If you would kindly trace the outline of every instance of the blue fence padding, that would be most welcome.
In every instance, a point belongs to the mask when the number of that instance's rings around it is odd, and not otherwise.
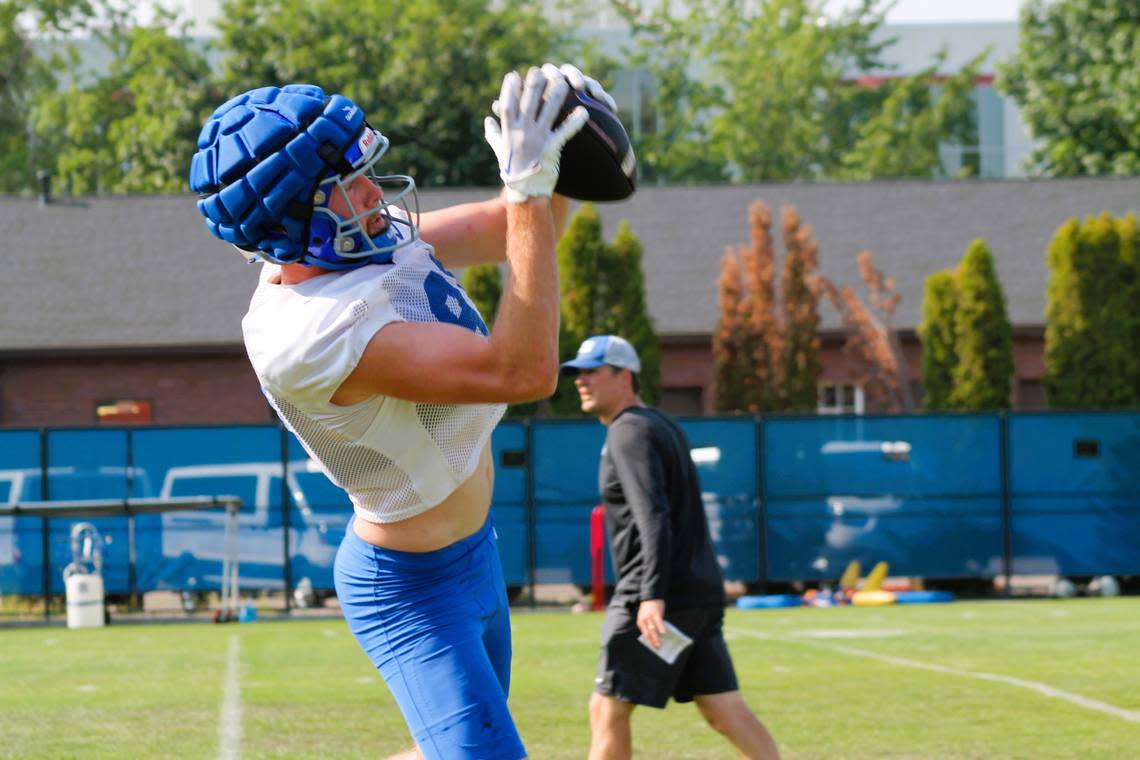
[[[1090,414],[1019,414],[1010,416],[1010,487],[1014,495],[1084,496],[1092,494],[1128,494],[1140,500],[1140,412]]]
[[[589,543],[589,519],[591,511],[599,501],[598,486],[598,467],[606,431],[605,427],[593,419],[565,420],[536,423],[533,431],[534,453],[534,482],[536,537],[536,581],[542,583],[573,583],[583,586],[591,582]],[[512,548],[500,544],[501,555],[508,556]]]
[[[1140,575],[1140,506],[1136,498],[1090,496],[1077,501],[1070,498],[1017,498],[1017,511],[1012,521],[1013,568],[1015,573],[1033,574],[1088,575]]]
[[[1,431],[0,436],[0,504],[11,504],[26,498],[39,499],[39,475],[41,464],[40,435],[37,431]],[[31,571],[23,556],[24,534],[33,532],[38,543],[41,529],[41,522],[38,518],[16,517],[0,517],[0,593],[13,593],[17,589],[22,593],[34,593],[41,585],[40,576]],[[27,478],[36,476],[34,496],[24,496],[28,491]],[[37,548],[35,558],[41,557],[42,549]]]
[[[529,582],[528,566],[529,562],[527,503],[527,478],[528,468],[526,462],[527,433],[526,426],[521,422],[503,421],[496,429],[492,437],[492,452],[496,467],[492,510],[505,581],[512,586],[520,586]]]
[[[152,495],[146,476],[127,467],[127,433],[114,430],[49,430],[45,439],[47,460],[49,464],[46,485],[39,466],[27,470],[18,494],[10,493],[11,501],[48,499],[52,500],[109,499]],[[126,521],[114,518],[52,519],[49,537],[49,577],[51,593],[62,593],[64,587],[62,572],[72,560],[70,534],[73,524],[84,522],[94,525],[101,537],[102,569],[106,588],[125,591],[128,587],[130,554]],[[19,572],[25,584],[43,590],[43,564],[42,521],[35,518],[20,518],[13,543],[19,558]]]
[[[534,464],[535,498],[538,503],[562,503],[577,502],[590,507],[598,503],[598,467],[606,429],[595,420],[557,421],[535,423],[534,433]]]
[[[737,607],[743,609],[768,609],[800,607],[804,602],[799,595],[782,594],[780,595],[747,595],[739,597],[736,602]]]
[[[791,517],[770,513],[766,524],[769,579],[775,581],[810,580],[836,580],[851,560],[857,560],[866,568],[880,561],[888,562],[891,574],[943,578],[992,577],[1000,574],[1002,553],[1000,503],[994,499],[988,512],[980,511],[955,513],[949,509],[939,515],[931,512],[888,514],[863,513],[852,511],[831,515],[823,514]],[[774,504],[772,512],[780,512],[780,504]],[[820,504],[820,513],[825,512],[825,505]]]
[[[942,590],[914,590],[912,591],[898,591],[894,592],[895,600],[896,604],[916,604],[945,603],[954,601],[955,597],[953,593]]]
[[[887,560],[892,573],[928,577],[975,577],[1000,574],[1002,553],[1002,483],[1000,450],[1001,418],[996,415],[934,415],[917,417],[827,417],[775,419],[764,422],[764,473],[768,580],[835,580],[852,559],[868,565]]]
[[[871,417],[700,418],[682,420],[700,475],[711,535],[727,580],[834,580],[853,558],[868,566],[885,559],[893,574],[953,578],[988,578],[1003,573],[1003,525],[1008,513],[1012,572],[1087,575],[1140,573],[1140,413],[930,415]],[[43,456],[47,456],[47,495],[60,499],[237,494],[245,501],[239,529],[242,586],[280,589],[284,582],[286,502],[290,571],[293,582],[308,576],[317,588],[332,589],[332,562],[352,510],[346,495],[327,480],[293,437],[272,426],[198,427],[0,431],[0,503],[37,500],[43,496]],[[528,516],[533,507],[536,580],[589,585],[589,513],[598,502],[597,468],[606,428],[592,419],[501,423],[491,440],[496,469],[493,508],[507,583],[517,586],[529,582]],[[220,511],[135,516],[136,590],[219,588],[223,515]],[[42,594],[42,519],[0,517],[0,593]],[[129,591],[126,518],[102,518],[94,521],[104,535],[104,575],[109,594]],[[70,560],[69,532],[74,519],[51,520],[49,574],[53,593],[62,592],[62,569]]]
[[[1055,573],[1065,575],[1140,574],[1140,412],[1112,413],[1030,414],[1011,416],[1009,424],[1010,488],[1013,566],[1015,573]]]
[[[757,426],[752,418],[727,419],[684,419],[681,423],[693,451],[693,458],[699,474],[710,532],[723,573],[730,580],[753,581],[760,577],[760,530],[758,510],[759,497],[758,488]]]
[[[498,425],[492,436],[492,452],[495,464],[495,477],[493,499],[494,504],[524,505],[527,497],[527,475],[528,467],[526,461],[526,427],[523,423],[508,421],[504,421]]]
[[[681,423],[694,453],[694,458],[700,477],[702,492],[718,494],[722,499],[754,499],[757,494],[757,481],[756,422],[749,418],[729,419],[682,419]]]
[[[243,499],[243,506],[237,517],[241,583],[253,588],[283,589],[284,546],[281,469],[282,451],[280,430],[272,426],[197,427],[144,429],[134,433],[133,453],[135,465],[146,470],[158,487],[158,496],[172,498],[183,496],[233,494]],[[212,590],[220,587],[223,556],[222,532],[226,515],[220,511],[163,513],[155,516],[152,540],[160,549],[160,562],[140,575],[140,585],[144,588],[171,589]],[[300,532],[312,530],[311,562],[323,567],[331,563],[336,549],[319,530],[320,520],[307,524],[295,512],[290,539],[291,548],[301,546]]]
[[[936,495],[990,495],[1000,492],[1001,463],[999,454],[1000,418],[996,415],[931,415],[927,416],[778,418],[764,421],[764,486],[767,499],[811,498],[835,494],[876,495],[887,493],[911,496]],[[898,455],[902,443],[910,448],[906,459]]]

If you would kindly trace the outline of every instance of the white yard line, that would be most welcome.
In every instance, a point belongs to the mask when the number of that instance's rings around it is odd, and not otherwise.
[[[785,636],[775,636],[734,627],[725,627],[731,633],[762,639],[801,644],[824,648],[841,653],[880,661],[889,664],[979,680],[1006,684],[1036,692],[1044,696],[1062,700],[1083,708],[1100,712],[1134,723],[1140,723],[1140,711],[1126,709],[1066,691],[1035,681],[986,672],[962,670],[895,656],[882,654],[845,645],[826,642],[815,639],[807,639]]]
[[[238,760],[240,756],[241,735],[240,666],[240,638],[235,634],[230,637],[219,726],[219,760]]]

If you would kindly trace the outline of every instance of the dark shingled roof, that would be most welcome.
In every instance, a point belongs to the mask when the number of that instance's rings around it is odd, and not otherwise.
[[[1014,324],[1042,325],[1046,282],[1045,249],[1056,228],[1068,218],[1107,211],[1120,214],[1140,209],[1140,178],[988,181],[918,181],[643,188],[629,201],[598,206],[609,238],[625,218],[642,241],[648,300],[657,329],[662,335],[710,333],[717,319],[716,278],[725,247],[748,240],[747,208],[756,199],[768,203],[777,219],[780,206],[792,204],[816,233],[822,271],[836,282],[860,286],[854,256],[864,248],[873,251],[877,266],[895,279],[904,298],[895,324],[911,328],[919,321],[923,279],[936,270],[954,266],[972,239],[984,236],[994,254]],[[0,279],[0,351],[88,348],[205,347],[240,344],[240,320],[255,282],[257,270],[207,233],[190,195],[100,197],[58,200],[44,207],[35,199],[0,197],[3,275]],[[421,191],[422,210],[491,197],[493,189]],[[826,307],[823,326],[835,326],[835,314]]]

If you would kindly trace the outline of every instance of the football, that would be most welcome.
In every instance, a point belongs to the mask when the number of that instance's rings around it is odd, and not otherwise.
[[[561,123],[579,104],[589,111],[589,119],[580,131],[563,147],[558,181],[554,191],[573,199],[584,201],[617,201],[630,197],[636,189],[636,161],[629,136],[616,113],[605,104],[586,93],[571,88],[555,123]]]

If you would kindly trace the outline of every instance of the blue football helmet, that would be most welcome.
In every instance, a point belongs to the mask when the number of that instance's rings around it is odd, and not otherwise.
[[[282,88],[266,87],[245,92],[219,107],[204,125],[190,169],[190,187],[201,195],[197,205],[213,235],[234,245],[247,260],[315,265],[331,269],[348,269],[371,263],[390,263],[393,251],[418,239],[418,199],[413,178],[405,175],[378,175],[373,169],[388,148],[388,140],[366,122],[362,109],[342,95],[326,96],[321,88],[311,85],[288,85]],[[362,175],[385,190],[384,196],[373,208],[354,208],[348,189]],[[367,228],[375,215],[386,220],[381,234],[368,237]],[[344,218],[329,207],[334,195],[339,193],[349,214]]]

